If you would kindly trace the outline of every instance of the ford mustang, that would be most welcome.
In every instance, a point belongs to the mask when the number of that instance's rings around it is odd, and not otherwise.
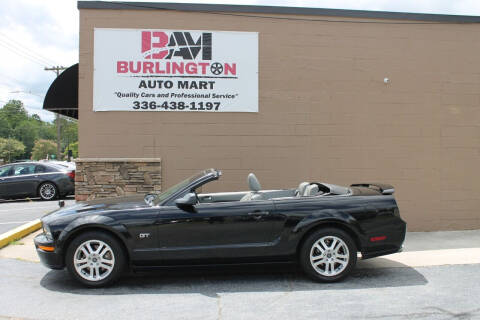
[[[358,253],[365,259],[400,251],[405,237],[406,224],[400,217],[392,186],[378,183],[353,184],[349,187],[317,182],[302,182],[295,188],[276,190],[262,190],[258,180],[252,172],[247,179],[250,191],[235,192],[201,193],[202,185],[220,178],[221,172],[214,169],[208,169],[190,177],[160,194],[153,194],[80,202],[73,206],[62,208],[41,218],[44,232],[35,237],[36,250],[43,264],[53,269],[67,268],[72,277],[87,286],[98,287],[112,284],[126,269],[135,270],[156,267],[168,267],[186,265],[293,262],[298,263],[307,275],[316,281],[331,282],[345,278],[355,266]]]

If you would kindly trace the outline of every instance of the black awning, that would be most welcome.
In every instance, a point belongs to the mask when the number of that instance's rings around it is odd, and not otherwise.
[[[78,119],[78,63],[77,63],[63,71],[53,82],[50,86],[44,100],[43,109],[64,115],[73,118]]]

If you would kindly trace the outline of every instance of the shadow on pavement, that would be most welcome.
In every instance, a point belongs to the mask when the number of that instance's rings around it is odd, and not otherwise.
[[[359,269],[354,270],[351,276],[339,283],[317,283],[310,280],[295,266],[261,265],[257,266],[241,266],[217,267],[187,268],[137,273],[125,275],[115,284],[109,288],[90,289],[83,287],[70,278],[66,270],[58,271],[53,270],[47,273],[40,281],[41,286],[51,291],[64,292],[82,295],[114,295],[137,294],[177,294],[196,293],[211,297],[217,297],[217,293],[234,292],[279,292],[302,291],[343,290],[375,288],[416,286],[428,284],[426,278],[413,268],[404,265],[391,268],[381,268]]]

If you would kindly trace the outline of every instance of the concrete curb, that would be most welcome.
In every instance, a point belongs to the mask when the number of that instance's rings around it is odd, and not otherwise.
[[[41,228],[41,223],[40,219],[37,219],[22,225],[2,234],[0,234],[0,248],[7,246],[10,242],[21,239],[22,238],[29,234],[38,230]]]

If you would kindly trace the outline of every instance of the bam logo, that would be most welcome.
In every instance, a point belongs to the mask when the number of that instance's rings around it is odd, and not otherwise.
[[[145,59],[172,59],[172,57],[180,57],[186,60],[195,60],[201,51],[202,60],[212,60],[212,33],[204,33],[197,39],[195,41],[189,32],[173,32],[170,34],[160,31],[142,31],[142,53]]]

